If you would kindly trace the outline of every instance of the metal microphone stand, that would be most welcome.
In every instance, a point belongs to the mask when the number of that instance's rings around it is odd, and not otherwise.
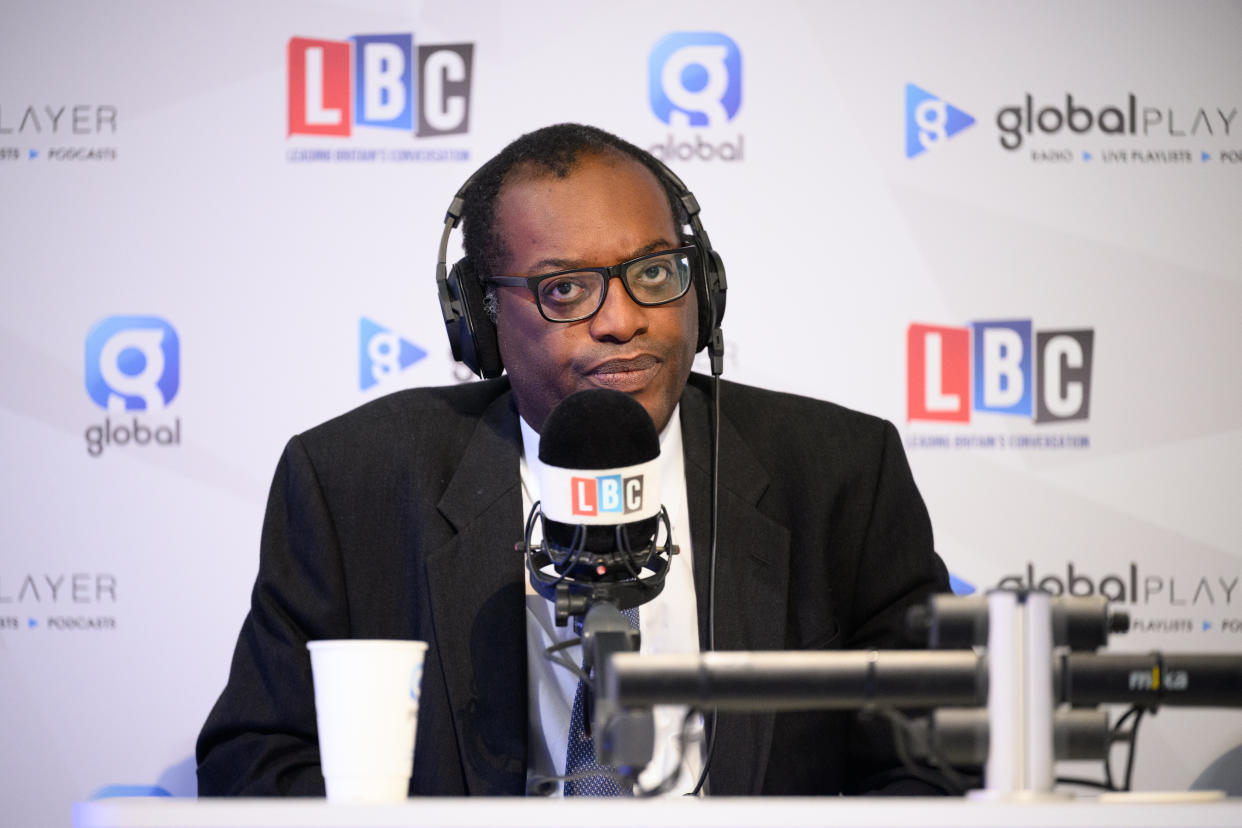
[[[651,761],[654,751],[654,721],[651,708],[620,707],[613,698],[605,697],[603,690],[610,683],[614,655],[639,653],[641,637],[621,611],[649,602],[662,591],[672,555],[677,554],[666,509],[661,508],[657,527],[649,546],[639,554],[626,548],[603,554],[586,552],[580,545],[556,557],[546,544],[532,544],[532,532],[535,520],[544,518],[537,502],[528,518],[525,536],[517,548],[524,553],[532,587],[555,605],[557,625],[565,625],[570,617],[582,616],[581,639],[585,672],[590,676],[591,724],[597,763],[616,767],[619,773],[632,779]],[[666,541],[661,547],[658,541],[662,524]],[[618,547],[624,545],[618,530]]]
[[[623,776],[634,777],[652,760],[654,748],[654,723],[651,707],[619,708],[614,699],[604,697],[602,690],[611,681],[612,656],[621,653],[638,653],[640,646],[640,633],[631,627],[629,620],[611,601],[605,600],[589,605],[583,621],[582,636],[584,666],[591,678],[591,688],[593,700],[592,727],[597,761],[602,765],[614,765]]]

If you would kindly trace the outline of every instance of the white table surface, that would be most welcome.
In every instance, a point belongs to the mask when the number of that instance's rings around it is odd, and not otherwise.
[[[1242,828],[1242,798],[1210,802],[1151,802],[1139,800],[1106,803],[1090,799],[1067,801],[1007,802],[920,798],[676,798],[652,800],[612,799],[547,800],[515,798],[422,798],[391,805],[331,805],[320,799],[229,799],[119,798],[77,803],[72,821],[76,828],[282,828],[439,828],[500,828],[730,828],[748,826],[788,826],[792,828],[944,828],[996,826],[1019,828]]]

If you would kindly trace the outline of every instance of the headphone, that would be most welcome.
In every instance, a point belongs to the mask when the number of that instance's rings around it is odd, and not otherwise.
[[[481,378],[496,378],[504,371],[495,324],[485,311],[483,287],[473,263],[465,256],[448,269],[446,261],[449,236],[461,219],[465,198],[477,171],[458,190],[447,211],[439,248],[436,276],[439,302],[453,357]],[[696,199],[677,175],[658,159],[651,157],[647,166],[660,177],[664,189],[672,191],[685,211],[692,234],[688,240],[697,250],[698,267],[692,278],[698,302],[698,326],[696,352],[711,345],[713,373],[718,375],[717,364],[722,363],[723,341],[719,327],[724,315],[727,286],[724,266],[720,255],[712,248],[699,216],[700,208]]]

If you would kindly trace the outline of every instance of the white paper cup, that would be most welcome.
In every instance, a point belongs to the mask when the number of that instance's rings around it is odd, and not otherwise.
[[[416,641],[376,640],[332,640],[309,642],[313,676],[321,765],[329,802],[400,802],[407,798],[412,766],[423,664],[427,643]]]

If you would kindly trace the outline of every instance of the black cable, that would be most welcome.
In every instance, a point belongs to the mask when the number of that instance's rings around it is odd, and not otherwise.
[[[1140,716],[1142,709],[1138,704],[1129,708],[1113,726],[1110,738],[1110,750],[1106,751],[1104,761],[1105,781],[1110,790],[1129,790],[1128,779],[1124,787],[1118,788],[1113,778],[1111,766],[1111,743],[1118,742],[1128,742],[1130,746],[1128,765],[1132,768],[1134,746],[1137,724],[1133,725],[1129,731],[1122,732],[1123,727],[1131,717]]]
[[[1101,789],[1108,791],[1116,791],[1116,788],[1107,782],[1076,777],[1056,777],[1055,784],[1061,784],[1076,785]]]
[[[717,541],[718,529],[719,491],[720,376],[718,371],[713,370],[712,389],[713,409],[711,460],[710,464],[711,486],[711,532],[708,581],[708,637],[707,652],[714,652]],[[707,777],[715,747],[717,723],[717,709],[713,707],[708,715],[711,723],[706,726],[707,740],[702,769],[691,796],[699,796]]]
[[[889,721],[893,735],[895,751],[905,770],[911,776],[956,796],[964,796],[970,785],[961,775],[956,772],[942,754],[929,743],[922,745],[931,761],[936,767],[936,771],[920,766],[910,754],[906,739],[915,739],[914,729],[908,717],[897,710],[888,706],[868,705],[859,712],[860,719],[881,715]]]
[[[1143,708],[1136,706],[1135,709],[1137,711],[1129,733],[1129,747],[1123,791],[1131,791],[1132,776],[1136,751],[1137,732],[1145,711]]]
[[[692,737],[689,733],[692,722],[699,712],[697,708],[689,708],[683,718],[681,728],[677,736],[678,752],[677,759],[668,774],[653,788],[645,789],[636,787],[634,796],[647,798],[661,795],[670,791],[674,788],[681,775],[681,770],[685,757],[687,744],[700,741],[701,737]]]
[[[577,637],[550,644],[544,651],[544,657],[553,664],[559,666],[573,674],[581,681],[590,682],[590,677],[582,668],[560,655],[560,651],[575,646],[581,645],[581,637]]]

